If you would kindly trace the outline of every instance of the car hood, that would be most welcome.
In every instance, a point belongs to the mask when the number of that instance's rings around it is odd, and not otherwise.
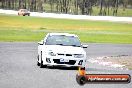
[[[70,54],[85,54],[85,53],[84,49],[80,47],[68,46],[54,45],[46,45],[44,46],[43,47],[44,51],[57,53]]]

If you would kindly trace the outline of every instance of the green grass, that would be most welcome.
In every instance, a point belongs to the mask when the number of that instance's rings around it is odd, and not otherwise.
[[[77,20],[59,19],[45,18],[31,17],[13,16],[8,15],[4,15],[0,14],[0,41],[12,41],[10,42],[19,41],[38,41],[44,38],[45,34],[51,32],[65,32],[77,34],[82,42],[102,43],[121,43],[132,44],[132,24],[124,23],[120,23],[101,21],[95,21],[81,20]]]
[[[118,7],[117,16],[126,17],[132,17],[132,9],[128,9],[122,10],[124,9],[120,7],[119,9]],[[100,10],[100,8],[98,7],[93,7],[93,11],[92,15],[96,15],[97,16],[99,14]],[[111,7],[109,10],[109,15],[108,12],[108,8],[106,11],[106,16],[109,16],[107,15],[112,16],[113,16],[113,11]],[[103,7],[103,9],[104,9],[104,8]]]

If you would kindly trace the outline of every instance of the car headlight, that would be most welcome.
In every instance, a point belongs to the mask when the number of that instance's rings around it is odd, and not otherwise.
[[[52,52],[47,53],[51,56],[55,56],[57,55],[53,52]]]
[[[74,57],[77,58],[83,58],[84,56],[84,54],[74,54]]]

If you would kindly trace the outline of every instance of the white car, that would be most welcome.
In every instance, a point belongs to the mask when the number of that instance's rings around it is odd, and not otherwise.
[[[41,67],[42,69],[42,67],[46,67],[47,65],[50,66],[60,66],[73,67],[77,67],[82,66],[80,67],[85,67],[86,59],[86,53],[83,48],[87,48],[87,45],[82,45],[79,40],[78,36],[74,34],[64,33],[48,33],[44,39],[37,43],[39,44],[38,49],[38,56],[37,65]]]
[[[30,12],[26,9],[20,9],[18,12],[19,17],[20,15],[25,16],[27,15],[30,16]]]

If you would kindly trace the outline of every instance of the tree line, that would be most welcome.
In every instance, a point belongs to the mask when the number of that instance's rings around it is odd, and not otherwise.
[[[44,12],[49,12],[60,13],[77,14],[88,15],[92,15],[93,11],[97,9],[92,9],[95,8],[99,9],[98,14],[99,15],[109,15],[110,13],[110,11],[112,11],[112,15],[117,15],[119,7],[120,8],[121,8],[125,11],[126,8],[130,8],[131,10],[132,6],[132,0],[0,0],[0,8],[5,9],[11,9],[15,10],[22,9],[27,9],[31,11]]]

